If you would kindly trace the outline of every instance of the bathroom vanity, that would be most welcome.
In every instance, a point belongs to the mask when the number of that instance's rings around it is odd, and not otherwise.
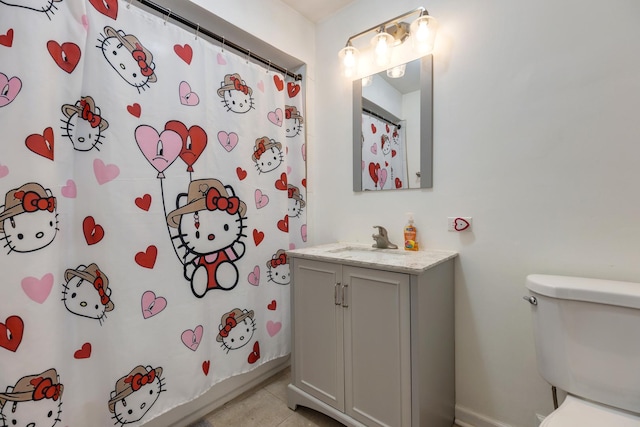
[[[290,251],[292,306],[292,382],[288,388],[288,406],[294,410],[299,404],[324,413],[348,426],[431,427],[450,427],[454,420],[455,389],[454,366],[454,301],[453,262],[457,252],[432,250],[412,252],[401,250],[375,249],[368,245],[336,243]]]

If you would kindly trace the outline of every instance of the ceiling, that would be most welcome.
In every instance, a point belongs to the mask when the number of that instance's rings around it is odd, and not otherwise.
[[[313,22],[318,22],[331,15],[340,9],[354,1],[355,0],[281,0]]]

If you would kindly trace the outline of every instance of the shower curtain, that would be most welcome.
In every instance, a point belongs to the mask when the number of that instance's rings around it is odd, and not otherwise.
[[[0,425],[71,426],[140,425],[181,404],[194,399],[222,380],[250,370],[290,352],[289,261],[285,250],[303,245],[306,240],[306,197],[303,86],[170,23],[120,0],[0,0],[0,243],[0,284]]]
[[[408,188],[407,173],[407,165],[404,132],[403,126],[391,124],[367,113],[362,113],[362,190],[369,191]]]

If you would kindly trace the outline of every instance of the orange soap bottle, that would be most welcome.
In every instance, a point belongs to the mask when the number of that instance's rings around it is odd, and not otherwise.
[[[408,213],[408,224],[404,228],[404,249],[411,251],[419,251],[419,246],[417,240],[417,229],[414,224],[413,215],[412,213]]]

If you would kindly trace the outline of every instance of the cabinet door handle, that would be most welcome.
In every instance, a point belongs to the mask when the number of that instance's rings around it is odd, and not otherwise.
[[[341,305],[342,303],[341,286],[341,282],[340,284],[339,282],[335,284],[334,291],[334,297],[335,305]]]
[[[342,306],[346,308],[349,307],[348,296],[348,283],[346,283],[343,285],[342,294]]]

